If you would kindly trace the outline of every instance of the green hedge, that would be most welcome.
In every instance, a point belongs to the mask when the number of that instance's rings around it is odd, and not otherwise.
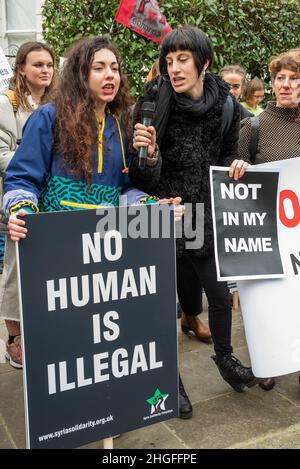
[[[186,24],[197,26],[207,32],[211,39],[215,50],[215,62],[212,68],[215,72],[226,64],[240,62],[252,77],[257,76],[267,80],[267,63],[271,56],[294,47],[300,47],[300,0],[239,0],[158,0],[160,7],[171,27]],[[119,4],[118,0],[45,0],[43,11],[44,20],[43,27],[44,38],[54,49],[58,56],[63,56],[66,49],[72,42],[84,36],[108,33],[113,25],[111,36],[122,54],[124,65],[132,85],[131,90],[134,97],[142,90],[147,73],[158,53],[158,45],[134,33],[129,29],[113,20]]]

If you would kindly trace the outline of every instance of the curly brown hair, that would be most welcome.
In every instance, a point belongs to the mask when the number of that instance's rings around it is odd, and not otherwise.
[[[131,133],[131,113],[130,109],[131,99],[128,93],[129,88],[128,81],[122,71],[120,54],[107,36],[84,38],[71,47],[69,51],[61,73],[60,82],[54,102],[56,110],[56,116],[54,136],[54,147],[63,153],[63,163],[74,177],[84,176],[85,180],[90,183],[92,172],[92,153],[96,151],[98,139],[98,124],[95,112],[96,103],[88,85],[89,75],[95,52],[104,48],[110,50],[116,57],[119,66],[120,82],[119,89],[113,101],[107,105],[109,111],[119,119],[123,128],[125,128],[127,141]]]
[[[31,92],[28,86],[26,79],[21,73],[23,68],[26,64],[26,60],[29,53],[35,51],[40,51],[44,50],[48,52],[51,56],[53,63],[54,68],[55,66],[55,57],[53,52],[51,48],[46,44],[39,42],[34,42],[30,41],[22,44],[18,50],[16,57],[13,76],[11,79],[11,83],[13,87],[15,92],[16,100],[19,106],[28,112],[32,112],[32,108],[28,102],[27,97]],[[45,104],[45,103],[50,101],[54,92],[57,82],[55,69],[54,71],[53,77],[49,86],[45,88],[45,92],[41,99],[41,104]]]
[[[293,49],[290,51],[282,53],[277,56],[271,58],[268,67],[272,82],[276,77],[276,76],[281,70],[285,68],[293,71],[300,74],[300,54],[297,49]]]

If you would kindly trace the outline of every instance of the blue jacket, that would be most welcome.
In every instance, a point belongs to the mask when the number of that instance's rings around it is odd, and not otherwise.
[[[102,169],[98,157],[98,150],[93,155],[93,172],[90,187],[85,181],[83,177],[76,179],[62,163],[62,154],[58,151],[53,151],[53,135],[55,119],[55,108],[53,104],[47,104],[37,109],[28,120],[24,127],[22,141],[7,169],[4,181],[4,210],[7,214],[9,207],[20,201],[28,200],[39,207],[40,211],[57,211],[87,208],[110,205],[115,206],[119,205],[119,196],[131,187],[130,179],[126,172],[122,172],[124,168],[119,131],[113,115],[106,116],[103,134],[103,155]],[[124,134],[122,132],[122,138],[127,168],[130,164],[131,156],[126,151]],[[134,195],[135,201],[148,194],[136,191]],[[134,201],[130,200],[129,204]]]

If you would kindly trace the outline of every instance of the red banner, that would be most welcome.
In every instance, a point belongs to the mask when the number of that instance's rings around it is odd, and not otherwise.
[[[123,24],[137,33],[155,42],[160,44],[166,35],[171,29],[165,18],[161,13],[158,4],[156,0],[121,0],[118,10],[115,17],[115,20]]]

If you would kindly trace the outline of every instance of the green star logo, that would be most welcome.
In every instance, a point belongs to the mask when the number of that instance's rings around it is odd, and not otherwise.
[[[157,388],[153,396],[145,401],[151,405],[151,415],[156,414],[166,409],[165,406],[165,402],[169,395],[170,394],[162,394],[159,390]]]

